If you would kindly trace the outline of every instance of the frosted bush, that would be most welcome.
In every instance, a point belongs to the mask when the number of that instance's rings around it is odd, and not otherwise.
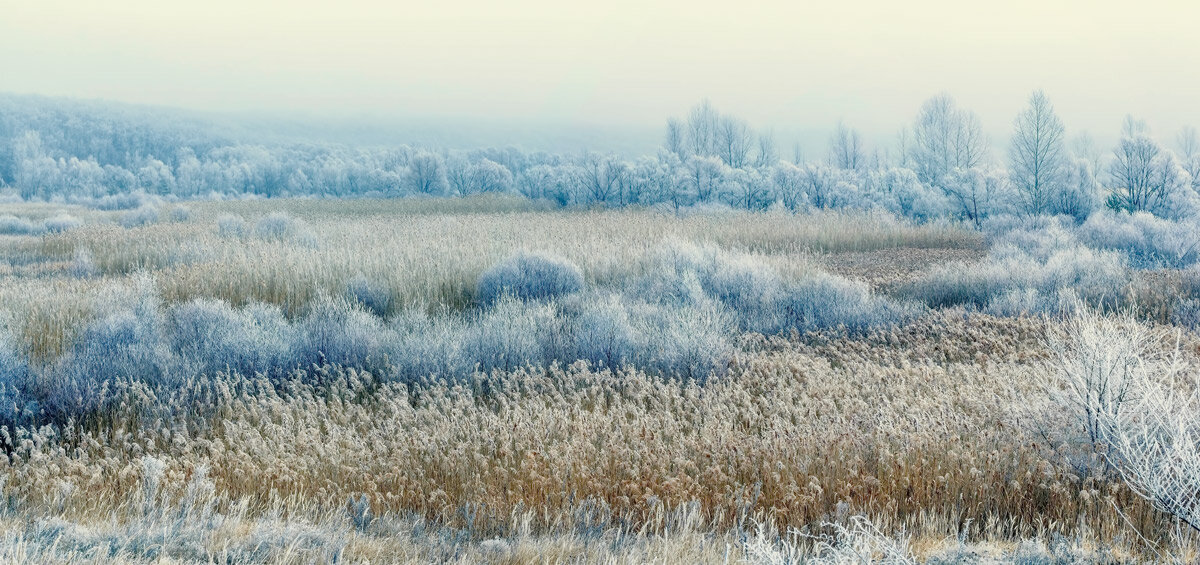
[[[346,293],[350,299],[381,318],[388,314],[391,303],[391,294],[389,289],[385,286],[374,284],[359,272],[347,285]]]
[[[821,330],[841,328],[854,332],[860,332],[876,328],[895,326],[915,317],[922,312],[918,305],[898,303],[889,299],[873,295],[863,283],[819,272],[791,285],[780,301],[783,323],[781,327],[764,327],[770,334],[793,329],[798,331]]]
[[[10,214],[6,214],[0,217],[0,235],[37,235],[43,232],[43,226],[37,224],[26,218],[18,217]]]
[[[173,222],[187,222],[191,217],[191,211],[189,208],[182,206],[175,206],[170,212],[169,218]]]
[[[115,383],[122,381],[142,382],[152,387],[168,385],[168,381],[177,382],[181,375],[172,371],[174,357],[164,335],[162,312],[157,295],[146,288],[146,283],[142,282],[129,303],[110,306],[111,310],[85,326],[70,351],[60,362],[58,373],[45,392],[47,403],[56,415],[65,417],[88,413],[103,406],[109,400],[104,393]]]
[[[294,228],[294,221],[288,214],[281,212],[274,212],[261,218],[256,222],[253,234],[258,238],[268,240],[283,240]]]
[[[60,233],[80,227],[84,222],[68,214],[60,213],[43,221],[43,227],[45,232],[52,233]]]
[[[277,373],[294,366],[293,349],[296,339],[296,333],[278,308],[259,304],[236,310],[222,301],[199,299],[174,307],[171,312],[169,323],[172,349],[194,374],[214,375],[223,371],[251,375],[258,373]]]
[[[121,217],[121,225],[126,228],[131,228],[140,227],[155,223],[159,221],[159,211],[156,205],[144,205],[136,209],[128,212]]]
[[[636,360],[637,351],[645,347],[644,343],[645,339],[634,326],[634,321],[626,304],[624,304],[618,294],[606,294],[585,302],[577,301],[573,306],[579,310],[573,314],[569,327],[574,338],[574,358],[588,361],[594,367],[619,368]]]
[[[31,393],[31,372],[27,363],[19,354],[13,344],[12,338],[5,333],[0,333],[0,426],[30,423],[31,419],[40,411],[38,403]]]
[[[226,214],[219,217],[217,221],[219,235],[226,237],[239,238],[246,237],[249,233],[249,229],[244,219],[238,216]]]
[[[99,269],[95,264],[91,253],[85,248],[77,248],[72,261],[69,267],[69,271],[71,275],[77,278],[90,278],[99,275]]]
[[[1153,268],[1164,267],[1183,268],[1200,261],[1200,224],[1194,217],[1176,221],[1160,218],[1146,212],[1126,213],[1106,212],[1091,215],[1079,229],[1079,239],[1089,247],[1119,251],[1128,257],[1132,265],[1141,268]]]
[[[546,366],[554,351],[546,351],[552,344],[549,333],[554,331],[556,324],[553,309],[546,305],[527,304],[518,300],[505,298],[472,321],[464,335],[461,350],[467,357],[467,361],[477,365],[481,371],[510,370],[530,366]]]
[[[480,275],[477,285],[477,295],[479,302],[486,305],[495,303],[505,296],[509,296],[522,300],[543,300],[563,296],[580,291],[583,287],[584,281],[582,273],[579,268],[567,260],[547,254],[526,252],[522,251],[513,255],[489,269]]]
[[[1067,307],[1062,297],[1075,296],[1090,305],[1108,307],[1116,305],[1132,278],[1122,255],[1110,251],[1097,251],[1079,245],[1051,250],[1039,246],[1035,253],[1049,253],[1043,259],[1010,245],[997,248],[981,262],[972,264],[957,262],[937,267],[908,286],[903,293],[936,308],[963,305],[979,309],[989,309],[994,313],[1055,313]]]
[[[383,351],[383,326],[378,318],[342,300],[321,297],[314,304],[311,310],[298,325],[300,341],[295,351],[302,365],[336,364],[351,367],[378,368]]]
[[[274,212],[259,219],[254,226],[253,234],[256,238],[268,241],[291,241],[307,247],[318,247],[318,239],[305,222],[294,218],[283,212]]]

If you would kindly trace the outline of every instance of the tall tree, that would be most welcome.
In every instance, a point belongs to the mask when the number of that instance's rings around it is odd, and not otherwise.
[[[983,165],[987,157],[988,147],[979,119],[973,112],[958,108],[953,98],[946,94],[941,94],[925,102],[914,125],[911,148],[911,158],[921,182],[944,188],[944,177],[956,169],[969,169]]]
[[[829,163],[838,169],[858,171],[866,167],[867,161],[861,136],[857,130],[847,127],[843,122],[839,120],[829,143]]]
[[[1187,174],[1179,165],[1174,155],[1144,133],[1124,136],[1114,151],[1114,158],[1109,167],[1112,185],[1108,203],[1110,207],[1131,212],[1146,211],[1162,217],[1177,217],[1193,210],[1195,202],[1195,193],[1187,179]],[[1125,130],[1127,134],[1135,130]]]
[[[1009,150],[1010,164],[1010,180],[1018,194],[1025,212],[1032,214],[1051,213],[1060,193],[1065,190],[1066,152],[1064,145],[1065,127],[1043,91],[1039,90],[1031,94],[1028,107],[1014,119],[1014,132]]]

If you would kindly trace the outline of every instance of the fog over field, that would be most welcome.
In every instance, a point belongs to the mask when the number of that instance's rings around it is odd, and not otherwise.
[[[500,3],[477,0],[425,3],[303,1],[288,3],[224,0],[195,4],[127,0],[99,3],[49,0],[5,3],[0,21],[0,90],[172,106],[198,110],[300,115],[323,119],[360,117],[443,119],[452,127],[467,119],[510,124],[518,141],[528,126],[608,126],[643,135],[664,117],[703,98],[761,128],[769,127],[815,151],[839,118],[863,130],[873,142],[889,142],[926,97],[945,90],[979,113],[988,135],[1005,142],[1010,122],[1030,89],[1046,89],[1073,131],[1088,131],[1107,142],[1115,139],[1120,117],[1128,112],[1148,121],[1156,131],[1172,132],[1199,119],[1193,101],[1200,96],[1200,81],[1192,71],[1200,62],[1200,46],[1189,38],[1200,7],[1184,2],[1153,0],[1132,6],[1121,2],[1070,0],[963,4],[947,0],[907,2],[764,2],[739,5],[693,1],[565,3],[539,0]]]
[[[565,3],[544,1],[407,3],[222,1],[0,2],[0,561],[18,563],[631,563],[686,564],[1196,563],[1200,558],[1200,180],[1198,7],[1166,2],[956,2]]]

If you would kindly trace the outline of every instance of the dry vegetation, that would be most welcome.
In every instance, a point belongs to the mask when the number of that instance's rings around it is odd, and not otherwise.
[[[905,324],[849,335],[840,329],[782,336],[739,335],[723,376],[703,382],[626,367],[612,371],[579,363],[491,372],[454,384],[435,377],[409,383],[355,367],[309,366],[281,376],[203,375],[164,390],[129,378],[111,382],[106,409],[61,425],[7,431],[3,464],[2,558],[14,562],[460,562],[746,563],[904,561],[950,562],[996,560],[1032,563],[1197,559],[1197,540],[1128,489],[1095,455],[1054,393],[1055,360],[1046,344],[1062,330],[1051,318],[999,318],[950,307]],[[6,325],[31,358],[52,365],[118,288],[138,283],[134,271],[149,271],[165,306],[207,296],[238,305],[264,300],[298,316],[322,293],[340,294],[358,272],[387,289],[390,315],[405,307],[458,310],[473,308],[478,275],[519,248],[551,252],[578,265],[589,285],[614,284],[633,275],[665,240],[707,243],[748,254],[791,281],[821,267],[869,276],[878,263],[890,272],[875,285],[911,279],[946,259],[969,260],[983,248],[978,235],[949,226],[912,227],[881,216],[802,216],[734,213],[677,217],[644,211],[539,212],[506,201],[411,202],[258,201],[195,204],[187,221],[125,229],[107,213],[72,210],[86,225],[65,233],[2,238],[9,266],[0,287]],[[254,236],[255,222],[279,209],[302,223],[273,241]],[[220,234],[217,219],[230,213],[246,218],[248,235]],[[85,249],[100,276],[71,277],[79,249]],[[900,262],[920,256],[919,267],[887,267],[886,252]],[[11,212],[30,217],[59,211],[19,208]],[[1188,336],[1183,351],[1194,357],[1200,344]]]

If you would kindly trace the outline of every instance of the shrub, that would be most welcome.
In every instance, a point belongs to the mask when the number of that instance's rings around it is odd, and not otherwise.
[[[255,237],[267,240],[281,240],[288,236],[295,228],[294,226],[295,222],[289,215],[283,212],[274,212],[259,219],[255,225],[254,232]]]
[[[292,241],[308,247],[316,247],[318,243],[316,236],[303,221],[295,219],[283,212],[274,212],[259,219],[254,226],[253,235],[257,238],[268,241]]]
[[[83,224],[82,221],[70,215],[63,213],[54,216],[43,221],[43,228],[45,232],[52,233],[60,233],[77,228]]]
[[[175,206],[170,212],[170,220],[173,222],[187,222],[191,217],[191,211],[189,208],[182,206]]]
[[[249,234],[248,227],[244,219],[238,216],[226,214],[219,217],[217,221],[218,229],[218,233],[222,236],[226,237],[241,238],[245,237]]]
[[[44,226],[33,222],[28,219],[7,214],[0,217],[0,235],[38,235],[43,232]]]
[[[12,426],[31,423],[33,418],[40,412],[39,402],[31,395],[32,374],[28,365],[13,345],[12,338],[4,332],[0,337],[0,426]]]
[[[898,303],[886,298],[873,295],[863,283],[822,273],[818,273],[792,284],[780,300],[783,323],[781,327],[768,328],[771,334],[794,329],[800,332],[841,328],[854,332],[861,332],[873,329],[894,326],[916,317],[922,312],[918,305]]]
[[[1112,307],[1117,305],[1132,277],[1122,256],[1110,251],[1095,251],[1080,245],[1050,250],[1040,246],[1033,255],[1011,245],[1003,245],[995,249],[983,261],[972,264],[957,262],[937,267],[901,290],[901,294],[924,302],[928,307],[939,308],[962,305],[978,309],[986,309],[996,314],[1053,313],[1067,308],[1066,298],[1074,295],[1095,307]]]
[[[382,367],[383,342],[383,327],[377,318],[345,301],[322,296],[313,305],[311,311],[298,323],[299,341],[295,350],[297,359],[303,366],[331,364],[377,370]]]
[[[149,287],[148,281],[139,281],[133,296],[101,299],[101,306],[110,310],[85,326],[70,351],[60,362],[56,376],[46,381],[50,389],[43,391],[52,416],[63,419],[88,414],[105,406],[112,398],[106,394],[118,382],[138,382],[154,388],[174,386],[182,376],[172,370],[174,357],[164,334],[162,312],[157,295]],[[109,299],[116,304],[105,304]]]
[[[557,325],[553,309],[547,305],[530,304],[511,298],[504,298],[472,320],[463,335],[460,350],[468,363],[485,372],[496,370],[512,370],[529,366],[545,367],[553,357],[551,333]]]
[[[533,301],[550,299],[578,292],[583,288],[584,281],[582,273],[579,268],[567,260],[546,254],[518,252],[481,274],[477,284],[477,298],[483,304],[488,305],[496,303],[504,296]]]
[[[349,299],[357,303],[381,318],[386,316],[389,312],[391,303],[391,292],[387,287],[376,285],[367,279],[365,275],[359,273],[347,284],[346,293]]]
[[[169,332],[172,349],[186,366],[188,374],[202,374],[211,376],[223,371],[233,371],[244,375],[265,374],[278,374],[297,365],[294,359],[296,332],[277,307],[254,304],[237,311],[222,301],[199,299],[172,308],[169,320]]]
[[[74,257],[69,267],[69,271],[71,275],[77,278],[90,278],[98,275],[99,271],[89,250],[81,247],[76,249]]]
[[[121,225],[126,228],[131,228],[140,227],[158,222],[159,218],[159,211],[156,206],[147,204],[128,212],[121,217]]]

